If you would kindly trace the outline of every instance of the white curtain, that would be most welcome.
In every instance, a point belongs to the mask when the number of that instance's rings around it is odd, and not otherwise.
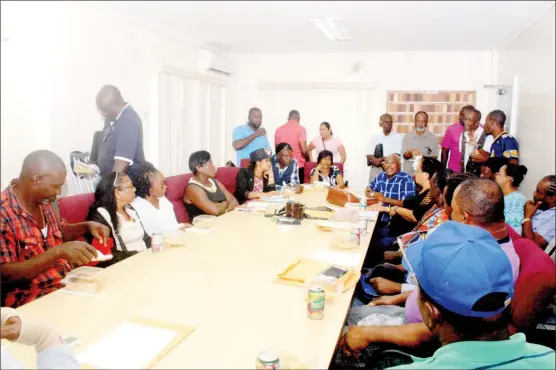
[[[206,150],[210,152],[214,163],[218,166],[224,165],[224,157],[225,143],[224,139],[225,95],[226,87],[203,78],[187,77],[164,72],[160,72],[159,78],[158,126],[159,130],[158,140],[159,154],[159,168],[167,176],[190,172],[188,162],[190,154],[199,150]]]

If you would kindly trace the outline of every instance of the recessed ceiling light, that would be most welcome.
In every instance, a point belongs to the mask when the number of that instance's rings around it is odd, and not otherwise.
[[[319,19],[309,19],[324,35],[324,36],[333,41],[351,41],[351,36],[340,22],[344,19],[341,18],[323,18]]]

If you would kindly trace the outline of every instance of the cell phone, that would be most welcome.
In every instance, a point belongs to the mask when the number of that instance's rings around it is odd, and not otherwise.
[[[80,344],[80,340],[76,337],[71,336],[63,339],[63,343],[71,347],[76,347]]]
[[[337,279],[341,278],[342,276],[346,274],[348,270],[345,268],[338,266],[334,265],[325,270],[318,274],[319,275],[336,278]]]

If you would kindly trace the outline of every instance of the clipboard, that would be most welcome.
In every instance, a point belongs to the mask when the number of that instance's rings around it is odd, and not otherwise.
[[[144,369],[150,369],[159,361],[163,358],[175,347],[195,330],[195,328],[146,318],[138,317],[134,317],[131,319],[126,321],[120,326],[104,336],[78,354],[78,359],[85,353],[99,344],[104,339],[126,324],[131,324],[158,329],[174,332],[176,333],[173,337],[158,353],[148,360],[148,362],[141,367]],[[100,369],[106,367],[97,367],[89,364],[84,361],[79,360],[82,369]]]

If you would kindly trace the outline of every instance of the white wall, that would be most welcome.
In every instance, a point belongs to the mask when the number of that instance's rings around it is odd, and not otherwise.
[[[157,160],[157,74],[165,64],[192,71],[196,69],[196,48],[108,10],[104,3],[70,2],[47,3],[41,2],[2,2],[2,23],[9,31],[10,39],[2,44],[1,62],[2,100],[2,148],[1,184],[4,188],[12,178],[17,177],[24,156],[34,149],[51,149],[69,163],[69,152],[73,150],[90,151],[93,132],[102,128],[102,121],[95,105],[95,96],[102,84],[112,84],[119,87],[125,99],[133,105],[143,120],[146,156],[156,164]]]
[[[483,89],[483,85],[496,83],[497,73],[496,52],[390,52],[388,53],[345,54],[241,54],[233,56],[237,62],[239,69],[229,86],[229,116],[227,132],[229,145],[227,149],[228,157],[235,158],[234,151],[231,145],[231,134],[234,127],[245,122],[248,108],[259,105],[263,111],[263,125],[267,127],[273,140],[275,127],[285,122],[289,109],[297,109],[295,104],[281,107],[282,112],[280,117],[265,117],[265,107],[268,111],[266,92],[259,90],[259,84],[268,82],[285,83],[320,83],[324,84],[341,83],[376,83],[376,89],[369,91],[366,119],[359,122],[355,135],[351,132],[346,134],[349,140],[343,139],[349,159],[346,163],[352,172],[350,180],[354,180],[353,176],[358,177],[357,184],[362,184],[368,170],[363,159],[365,145],[372,134],[379,131],[378,117],[386,111],[387,98],[386,90],[477,90],[477,108],[484,112],[494,109],[497,101],[494,90]],[[311,115],[301,110],[302,123],[307,129],[309,140],[318,134],[318,121],[303,120],[303,116],[307,117]],[[336,118],[346,106],[341,103],[331,109],[330,102],[323,100],[320,104],[320,109],[329,111]],[[352,73],[348,67],[354,62],[360,62],[364,68],[357,74]],[[305,99],[319,99],[320,95],[307,93]],[[330,122],[337,132],[341,131],[330,118]],[[319,102],[315,101],[313,105],[319,109]],[[300,102],[297,106],[306,105]]]
[[[519,75],[518,126],[516,136],[519,140],[521,163],[528,167],[528,173],[520,190],[530,198],[538,181],[544,176],[555,173],[555,107],[555,10],[553,6],[543,17],[533,24],[522,34],[499,53],[499,80],[501,84],[511,85],[515,75]]]

